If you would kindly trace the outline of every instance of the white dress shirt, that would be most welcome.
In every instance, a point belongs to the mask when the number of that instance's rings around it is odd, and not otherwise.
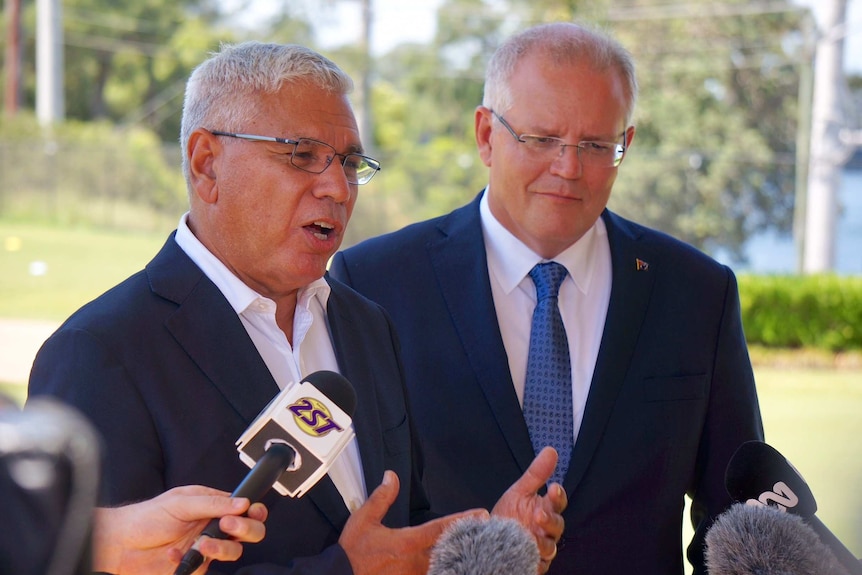
[[[558,302],[569,344],[572,372],[573,424],[575,442],[579,432],[602,337],[610,296],[612,278],[610,252],[606,228],[601,217],[580,240],[552,259],[567,268],[568,274],[561,285]],[[535,265],[547,260],[538,255],[502,226],[489,210],[487,189],[480,202],[480,212],[487,255],[489,276],[494,303],[516,393],[522,407],[527,365],[532,317],[537,299],[535,286],[528,274]]]
[[[274,301],[257,293],[238,278],[194,236],[187,225],[187,213],[181,217],[177,230],[176,242],[223,294],[238,316],[280,389],[299,384],[304,376],[319,370],[339,371],[326,320],[326,308],[331,287],[321,278],[299,290],[293,323],[292,346],[275,320],[276,305]],[[328,474],[336,486],[349,510],[353,512],[366,500],[367,494],[357,442],[355,436],[329,470]]]

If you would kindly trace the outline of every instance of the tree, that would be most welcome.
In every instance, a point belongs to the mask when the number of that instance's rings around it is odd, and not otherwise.
[[[482,75],[488,57],[503,38],[528,25],[551,20],[582,19],[604,25],[632,51],[638,67],[641,95],[636,116],[637,132],[635,143],[623,164],[611,201],[612,209],[711,252],[720,247],[741,258],[743,244],[751,234],[766,229],[789,230],[793,204],[798,63],[791,48],[800,28],[801,12],[792,4],[770,3],[768,12],[741,0],[733,0],[718,5],[707,0],[691,0],[687,5],[670,5],[654,0],[639,3],[637,8],[602,2],[536,0],[483,1],[479,0],[448,0],[439,8],[437,34],[430,51],[418,46],[401,47],[386,56],[385,89],[375,93],[392,104],[376,111],[381,148],[392,164],[403,192],[404,212],[397,215],[399,223],[439,214],[467,200],[461,182],[469,182],[468,197],[478,192],[486,177],[484,167],[477,161],[472,131],[473,110],[481,100]],[[384,177],[391,183],[392,171]]]

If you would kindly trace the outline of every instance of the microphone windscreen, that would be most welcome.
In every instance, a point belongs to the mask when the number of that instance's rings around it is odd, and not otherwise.
[[[465,517],[454,522],[440,537],[432,550],[429,569],[426,575],[533,575],[537,573],[540,558],[537,545],[533,536],[529,533],[515,520],[495,517],[488,519]]]
[[[751,499],[757,500],[764,505],[774,506],[805,518],[813,516],[817,510],[816,501],[809,487],[797,470],[775,449],[762,441],[749,441],[742,444],[733,455],[726,469],[725,484],[729,495],[737,502],[745,502]]]
[[[310,383],[321,392],[330,399],[350,417],[352,417],[355,411],[357,400],[354,388],[350,382],[342,375],[332,371],[323,370],[314,372],[305,377],[303,381]]]
[[[828,547],[822,544],[816,532],[808,526],[802,518],[768,507],[736,503],[720,515],[707,533],[705,559],[709,575],[842,575],[846,573]]]

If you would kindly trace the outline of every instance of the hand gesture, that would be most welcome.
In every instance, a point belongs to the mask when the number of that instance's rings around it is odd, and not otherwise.
[[[526,471],[503,495],[492,510],[492,515],[512,518],[517,520],[535,536],[541,559],[538,574],[546,573],[557,551],[556,545],[562,534],[564,527],[564,521],[561,515],[567,505],[567,496],[562,486],[557,483],[549,484],[545,496],[538,496],[538,490],[546,485],[553,472],[557,462],[557,453],[552,447],[545,447],[533,461]]]
[[[398,477],[394,472],[387,470],[384,474],[383,481],[369,497],[365,504],[354,513],[347,522],[339,540],[349,559],[355,575],[425,575],[428,569],[431,549],[442,532],[457,519],[468,516],[488,516],[487,510],[473,510],[451,515],[430,521],[422,525],[397,529],[391,529],[382,525],[381,521],[396,498],[400,487]]]

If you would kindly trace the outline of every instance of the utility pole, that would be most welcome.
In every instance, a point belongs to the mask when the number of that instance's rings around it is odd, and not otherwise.
[[[807,193],[803,272],[809,274],[830,272],[834,270],[835,250],[835,235],[837,220],[837,192],[840,185],[841,169],[847,158],[846,149],[840,138],[844,122],[841,111],[840,88],[843,84],[843,56],[847,0],[820,0],[820,8],[823,12],[822,30],[816,46],[813,102],[812,109],[810,158]]]
[[[812,11],[806,11],[802,18],[803,45],[801,51],[799,74],[796,151],[795,190],[793,226],[793,232],[796,260],[796,274],[802,274],[804,257],[807,195],[810,156],[813,79],[813,61],[816,50],[817,28]]]
[[[21,0],[6,0],[7,38],[5,57],[5,81],[4,110],[6,115],[10,117],[16,115],[19,109],[21,89],[20,90],[21,74]]]
[[[36,61],[37,84],[36,89],[36,112],[39,123],[43,126],[48,126],[63,120],[65,112],[63,85],[63,37],[62,14],[60,0],[37,0]]]
[[[367,153],[373,156],[373,122],[371,106],[371,80],[373,76],[372,38],[373,16],[373,0],[360,0],[362,16],[362,36],[360,40],[361,67],[358,90],[359,100],[358,120],[361,138]]]

